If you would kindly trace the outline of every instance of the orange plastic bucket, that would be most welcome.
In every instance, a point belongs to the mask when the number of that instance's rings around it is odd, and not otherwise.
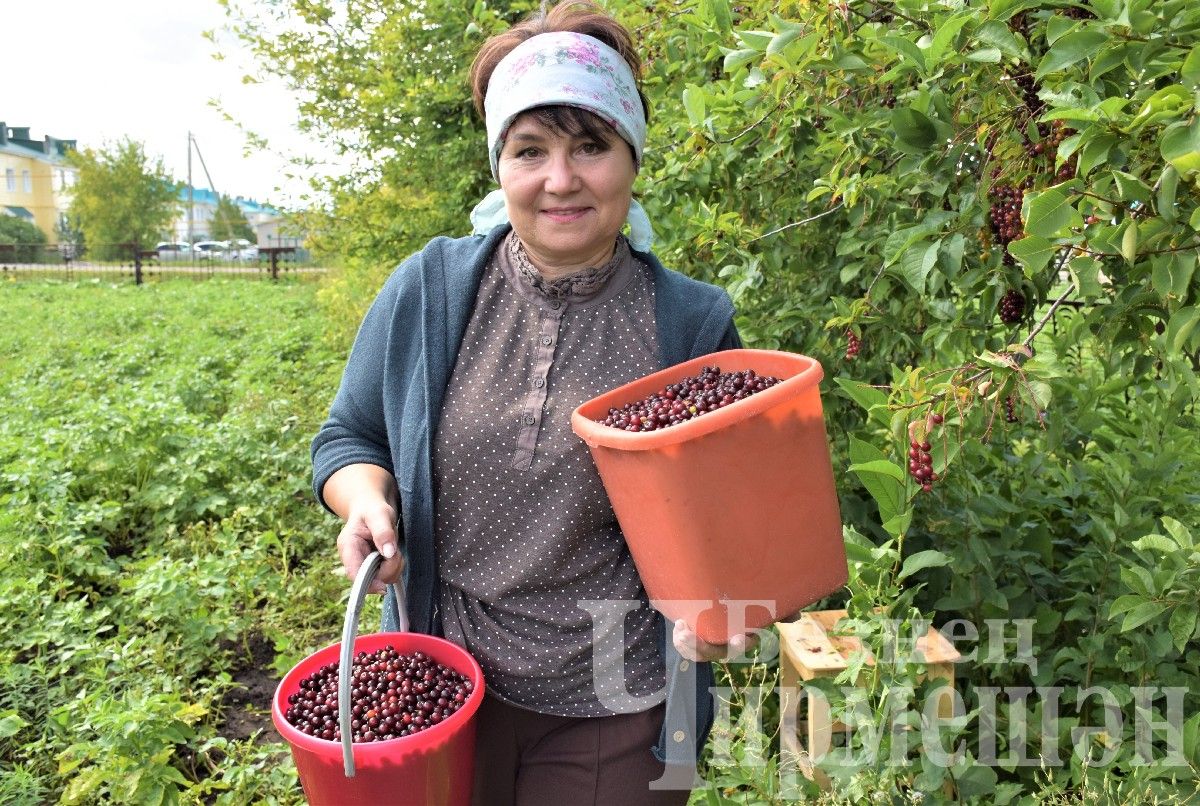
[[[652,604],[670,619],[684,618],[704,641],[721,644],[745,628],[759,628],[790,616],[842,586],[848,578],[840,515],[818,385],[824,374],[818,362],[806,356],[776,351],[742,349],[709,354],[646,376],[584,403],[572,413],[572,429],[587,443]],[[705,365],[717,365],[723,372],[750,369],[780,378],[782,382],[731,405],[659,431],[627,432],[600,423],[610,410],[644,398],[698,372]]]
[[[314,806],[342,806],[348,804],[405,804],[409,806],[465,805],[470,804],[474,770],[475,717],[485,692],[482,669],[470,654],[454,643],[432,636],[403,632],[352,636],[364,596],[381,560],[376,552],[364,564],[352,592],[342,642],[326,647],[301,661],[283,678],[273,698],[272,715],[275,727],[290,746],[307,801]],[[471,680],[472,691],[461,707],[443,721],[421,732],[380,742],[356,743],[325,740],[304,733],[286,722],[287,698],[300,690],[299,682],[325,665],[340,661],[343,671],[349,667],[348,659],[360,651],[372,652],[390,645],[403,655],[420,651]],[[348,677],[344,675],[339,685],[339,704],[344,710],[343,735],[349,735]],[[399,617],[402,630],[407,619]]]

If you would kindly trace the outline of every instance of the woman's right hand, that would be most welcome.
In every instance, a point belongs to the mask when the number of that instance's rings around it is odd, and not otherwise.
[[[374,593],[384,593],[385,585],[399,581],[404,559],[399,551],[399,541],[396,529],[399,497],[394,477],[387,469],[371,464],[352,464],[338,470],[326,482],[322,491],[323,498],[332,510],[346,521],[337,539],[337,548],[345,573],[351,580],[355,579],[363,562],[372,551],[378,550],[385,559],[369,590]]]
[[[384,561],[369,589],[370,593],[384,593],[386,584],[398,581],[403,568],[403,557],[398,549],[398,538],[396,532],[396,513],[394,507],[381,500],[369,504],[361,505],[350,511],[346,523],[337,538],[338,551],[346,575],[352,580],[356,578],[362,564],[370,553],[377,550],[383,555]]]

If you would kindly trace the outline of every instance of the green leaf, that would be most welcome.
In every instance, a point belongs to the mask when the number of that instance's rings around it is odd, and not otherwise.
[[[62,794],[60,803],[67,804],[73,804],[82,802],[89,796],[94,796],[97,790],[102,784],[107,774],[107,769],[103,767],[91,767],[72,779]]]
[[[868,412],[877,406],[886,406],[888,397],[886,393],[866,383],[838,376],[834,380],[848,396]]]
[[[690,123],[694,127],[699,127],[704,122],[706,105],[704,90],[698,86],[689,84],[683,92],[682,101]]]
[[[713,18],[719,31],[726,34],[730,32],[732,28],[732,18],[729,0],[711,0],[713,14]]]
[[[3,712],[0,716],[0,738],[10,738],[29,724],[18,715],[17,711],[9,709]]]
[[[1167,255],[1159,255],[1151,257],[1152,269],[1152,284],[1156,292],[1166,301],[1173,298],[1182,299],[1186,296],[1187,290],[1196,262],[1195,257],[1189,254],[1178,253]]]
[[[1111,603],[1108,614],[1111,619],[1123,613],[1127,612],[1146,600],[1145,597],[1135,594],[1126,594],[1119,597]]]
[[[917,293],[924,293],[929,272],[936,263],[941,240],[931,244],[921,241],[914,244],[906,251],[897,265],[898,271]]]
[[[1158,213],[1169,224],[1173,224],[1176,219],[1175,201],[1179,179],[1179,174],[1173,165],[1167,165],[1163,170],[1158,183],[1158,190],[1156,198],[1156,205]]]
[[[1153,578],[1149,571],[1138,565],[1128,565],[1120,569],[1119,575],[1123,584],[1136,594],[1148,598],[1154,596],[1157,592]]]
[[[1164,527],[1168,533],[1181,546],[1190,549],[1196,545],[1190,530],[1181,522],[1169,516],[1163,516],[1161,519]]]
[[[882,526],[885,532],[890,535],[897,538],[906,532],[910,526],[914,512],[910,509],[884,522]]]
[[[1059,187],[1053,187],[1043,192],[1030,194],[1025,197],[1024,206],[1025,234],[1050,238],[1069,228],[1082,226],[1082,218],[1070,201],[1068,194]]]
[[[1126,128],[1127,132],[1153,123],[1157,123],[1170,118],[1180,118],[1186,115],[1194,106],[1192,93],[1180,85],[1172,85],[1159,90],[1146,99],[1138,113]]]
[[[1100,50],[1109,40],[1109,35],[1096,31],[1079,31],[1065,35],[1056,41],[1040,62],[1035,73],[1035,79],[1041,79],[1046,75],[1083,62]]]
[[[1012,242],[1008,246],[1008,252],[1024,265],[1026,276],[1032,276],[1042,271],[1056,251],[1058,247],[1046,238],[1035,236],[1029,236]]]
[[[1077,177],[1085,177],[1099,165],[1103,164],[1107,161],[1110,150],[1119,141],[1115,135],[1105,134],[1089,140],[1080,149],[1077,166]]]
[[[936,130],[930,118],[918,111],[910,107],[901,107],[893,111],[891,120],[892,126],[900,140],[906,144],[916,148],[923,149],[928,148],[936,138]]]
[[[1192,306],[1190,307],[1182,308],[1171,315],[1165,335],[1167,343],[1173,351],[1179,352],[1188,344],[1193,332],[1200,321],[1200,307]]]
[[[1011,58],[1021,58],[1024,54],[1024,49],[1019,41],[1006,24],[997,20],[990,20],[981,26],[974,34],[975,40],[984,45],[998,50],[1005,56]]]
[[[1168,623],[1168,628],[1174,640],[1177,650],[1181,652],[1196,630],[1198,618],[1198,608],[1195,603],[1187,602],[1176,607]]]
[[[1115,43],[1103,49],[1092,62],[1088,75],[1090,81],[1095,82],[1102,76],[1122,65],[1133,50],[1135,43]]]
[[[1136,221],[1131,219],[1125,229],[1122,238],[1120,249],[1121,254],[1128,264],[1132,265],[1135,261],[1137,256],[1138,236],[1138,225]]]
[[[972,19],[975,13],[974,11],[960,11],[943,22],[934,35],[926,52],[927,64],[936,65],[940,63],[944,55],[951,47],[964,25]]]
[[[1189,125],[1175,124],[1167,129],[1160,143],[1160,154],[1170,163],[1182,174],[1186,174],[1190,171],[1200,170],[1200,119],[1196,119]]]
[[[941,567],[950,564],[951,558],[943,552],[935,550],[925,550],[913,554],[905,559],[897,580],[900,581],[926,568]]]
[[[1181,548],[1174,541],[1167,537],[1156,533],[1150,533],[1139,538],[1132,543],[1132,546],[1139,551],[1169,555]]]
[[[920,71],[924,73],[926,69],[925,56],[915,43],[901,36],[884,36],[879,41],[884,44],[887,45],[902,54],[915,64]]]
[[[1000,50],[992,47],[978,49],[969,53],[965,56],[968,61],[982,63],[990,63],[995,64],[1000,62],[1002,58],[1002,54]]]
[[[764,52],[776,35],[769,31],[747,30],[749,31],[735,31],[735,36],[742,42],[744,46],[758,52]]]
[[[1146,203],[1150,202],[1151,190],[1139,177],[1117,170],[1111,172],[1119,193],[1119,198],[1123,201],[1135,201]]]
[[[1200,231],[1200,207],[1197,207],[1193,212],[1189,220],[1189,226],[1194,230]]]
[[[879,459],[860,464],[852,464],[848,469],[856,473],[861,474],[866,472],[875,473],[881,473],[892,477],[903,483],[904,478],[904,474],[901,468],[894,463],[885,459]]]
[[[784,31],[776,35],[768,46],[766,52],[767,57],[778,55],[800,36],[803,31],[802,27]]]
[[[1077,26],[1076,22],[1066,17],[1055,14],[1048,18],[1046,22],[1045,37],[1046,44],[1051,46],[1063,36]]]
[[[1184,60],[1180,70],[1180,76],[1184,84],[1194,90],[1200,90],[1200,43],[1192,49]]]
[[[751,49],[737,49],[726,53],[723,64],[723,68],[726,73],[734,73],[738,69],[758,57],[760,53]]]
[[[903,500],[903,485],[890,476],[881,473],[868,472],[856,475],[880,508],[880,522],[887,522],[901,512]],[[880,449],[862,440],[851,436],[849,448],[850,459],[853,464],[864,464],[878,460],[886,460],[886,457]]]
[[[1101,265],[1099,261],[1087,256],[1079,256],[1072,259],[1067,266],[1077,286],[1080,295],[1086,299],[1094,299],[1104,294],[1104,289],[1099,280],[1099,276]]]
[[[1160,615],[1167,608],[1162,603],[1147,601],[1133,608],[1126,614],[1119,632],[1126,632],[1144,624]]]

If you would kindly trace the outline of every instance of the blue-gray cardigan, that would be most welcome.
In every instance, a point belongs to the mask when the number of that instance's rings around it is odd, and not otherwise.
[[[404,261],[386,282],[361,325],[328,418],[313,441],[314,492],[323,506],[322,488],[332,474],[348,464],[371,463],[393,472],[400,492],[406,602],[412,630],[439,636],[442,627],[435,607],[437,588],[431,447],[446,391],[486,263],[510,227],[504,224],[487,235],[453,239],[436,237],[420,252]],[[740,346],[730,299],[722,289],[665,269],[652,254],[634,253],[654,270],[655,308],[661,368],[709,353]],[[671,764],[694,764],[713,720],[712,665],[682,662],[660,617],[660,638],[667,670],[666,718],[654,756]],[[396,629],[385,621],[384,630]]]

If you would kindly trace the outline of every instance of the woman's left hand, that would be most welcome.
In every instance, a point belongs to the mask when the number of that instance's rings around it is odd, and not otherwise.
[[[684,619],[678,619],[674,622],[673,637],[673,644],[683,657],[695,662],[702,662],[742,658],[746,651],[756,645],[758,638],[757,633],[736,635],[730,638],[729,644],[711,644],[703,640],[689,627]]]

